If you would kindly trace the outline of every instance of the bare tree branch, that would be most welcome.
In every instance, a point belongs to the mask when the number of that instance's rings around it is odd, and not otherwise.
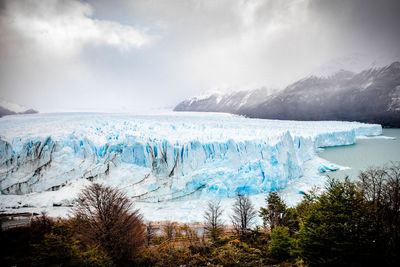
[[[205,231],[214,242],[217,241],[220,235],[223,231],[222,223],[221,219],[222,215],[222,209],[220,205],[220,201],[209,201],[208,204],[207,210],[206,210],[204,215],[205,223]]]
[[[76,200],[76,204],[73,210],[76,223],[76,230],[81,240],[88,244],[98,245],[100,249],[112,258],[117,264],[124,260],[132,259],[137,251],[144,243],[144,229],[141,215],[138,210],[131,210],[133,204],[131,200],[124,195],[120,190],[94,183],[83,190]]]
[[[233,214],[231,217],[232,223],[235,229],[238,234],[243,235],[247,234],[256,217],[257,213],[252,204],[248,196],[240,195],[242,194],[238,193],[233,208]]]

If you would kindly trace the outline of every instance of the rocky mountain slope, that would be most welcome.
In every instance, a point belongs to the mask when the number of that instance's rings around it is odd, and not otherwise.
[[[36,110],[27,108],[23,106],[5,101],[4,99],[0,99],[0,117],[6,116],[7,115],[26,114],[30,114],[39,113]]]
[[[368,69],[358,73],[342,70],[333,75],[326,77],[311,76],[298,81],[275,93],[271,93],[265,89],[261,89],[250,91],[245,91],[221,95],[214,94],[204,98],[193,98],[182,102],[175,107],[174,111],[212,111],[233,113],[255,118],[301,120],[342,120],[378,123],[388,127],[400,127],[400,62],[395,62],[385,67]]]

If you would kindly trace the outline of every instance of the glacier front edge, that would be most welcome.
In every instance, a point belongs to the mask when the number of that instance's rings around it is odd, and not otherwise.
[[[6,209],[16,204],[7,195],[19,195],[18,205],[32,205],[25,196],[65,191],[64,187],[71,187],[75,184],[85,184],[95,181],[123,189],[127,195],[140,202],[159,202],[179,200],[227,198],[235,196],[238,192],[246,194],[260,194],[285,188],[290,181],[297,179],[304,174],[304,163],[317,158],[316,151],[318,147],[334,146],[354,144],[357,136],[368,136],[379,135],[383,132],[380,125],[353,122],[325,121],[289,121],[250,119],[226,114],[189,114],[185,113],[144,116],[123,114],[75,113],[64,113],[60,114],[40,114],[25,116],[10,116],[0,119],[0,206]],[[55,198],[53,203],[49,200],[46,205],[70,204],[76,194],[69,193],[63,198]],[[77,192],[80,187],[75,186]]]

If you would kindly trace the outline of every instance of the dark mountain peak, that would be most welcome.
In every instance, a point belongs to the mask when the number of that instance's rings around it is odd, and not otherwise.
[[[20,113],[22,114],[34,114],[38,113],[38,111],[34,109],[29,109],[23,112]]]
[[[378,69],[378,75],[381,77],[386,78],[386,76],[391,77],[397,77],[397,79],[400,79],[400,62],[396,61],[389,65]]]
[[[400,127],[400,95],[399,91],[400,85],[400,62],[394,62],[382,68],[374,67],[355,73],[343,69],[330,76],[318,76],[312,75],[291,84],[284,89],[279,91],[262,90],[258,93],[250,91],[246,91],[238,93],[220,94],[217,98],[211,97],[181,102],[174,110],[179,111],[204,111],[227,112],[258,118],[271,119],[300,120],[343,120],[379,123],[385,126]]]
[[[400,71],[400,62],[398,61],[396,61],[392,63],[389,67],[391,69],[396,69]]]
[[[0,117],[8,115],[25,114],[30,114],[39,113],[36,110],[27,108],[23,106],[13,103],[7,101],[1,98],[0,99]]]

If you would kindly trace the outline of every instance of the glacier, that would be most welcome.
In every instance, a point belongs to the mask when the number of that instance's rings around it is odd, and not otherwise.
[[[238,193],[257,195],[286,188],[291,182],[304,176],[306,171],[318,172],[319,166],[329,166],[333,170],[339,168],[318,158],[316,151],[323,147],[355,144],[357,137],[382,135],[381,125],[353,122],[329,121],[290,121],[251,119],[223,113],[169,113],[151,115],[83,113],[38,114],[26,116],[8,116],[0,119],[0,208],[68,206],[73,204],[73,199],[82,187],[93,181],[120,188],[130,197],[150,209],[153,204],[167,206],[177,202],[214,199],[230,199]]]

